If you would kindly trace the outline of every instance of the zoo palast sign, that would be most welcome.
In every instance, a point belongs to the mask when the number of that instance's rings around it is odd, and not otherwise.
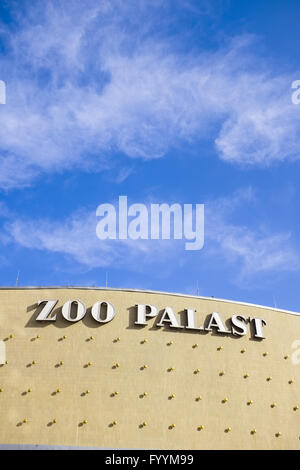
[[[148,324],[148,320],[155,319],[155,324],[156,328],[165,327],[172,329],[203,332],[214,332],[225,335],[242,336],[247,335],[249,330],[251,337],[264,340],[263,329],[267,322],[260,318],[252,317],[246,317],[240,314],[234,314],[231,318],[224,322],[219,313],[213,312],[206,317],[202,325],[196,325],[196,310],[189,308],[184,309],[181,316],[181,323],[171,307],[167,306],[160,312],[154,305],[146,304],[135,304],[135,318],[134,325],[139,326],[144,326]],[[99,300],[92,307],[90,313],[87,313],[86,305],[80,300],[69,300],[62,305],[61,314],[65,321],[70,322],[77,322],[83,319],[88,314],[97,322],[103,324],[107,323],[113,320],[116,315],[115,307],[110,302]],[[57,310],[53,310],[58,302],[58,298],[53,300],[39,300],[37,304],[41,309],[36,317],[36,321],[41,322],[55,322],[57,319]]]

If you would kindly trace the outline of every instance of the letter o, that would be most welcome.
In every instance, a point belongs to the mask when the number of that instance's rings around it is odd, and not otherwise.
[[[80,301],[78,300],[70,300],[65,303],[64,304],[62,308],[62,316],[68,321],[72,322],[76,322],[80,320],[84,317],[86,312],[86,308],[84,304]],[[77,313],[75,318],[71,318],[71,313],[72,305],[73,303],[77,303]]]
[[[106,323],[110,321],[114,318],[115,314],[114,308],[113,305],[108,302],[98,301],[93,306],[91,312],[93,318],[98,322],[102,323]],[[106,309],[106,317],[105,319],[101,319],[100,315],[101,311],[101,308],[102,304],[105,304],[107,308]]]

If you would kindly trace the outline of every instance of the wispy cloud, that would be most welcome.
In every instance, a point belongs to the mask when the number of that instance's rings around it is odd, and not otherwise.
[[[47,219],[18,219],[8,218],[5,228],[6,236],[5,243],[15,243],[25,248],[57,253],[83,267],[85,271],[100,267],[125,267],[136,272],[145,271],[151,265],[159,272],[177,269],[188,263],[192,262],[184,250],[184,240],[110,240],[100,241],[96,236],[96,228],[97,220],[95,214],[84,209],[71,215],[63,221]],[[218,199],[207,202],[205,213],[205,244],[203,249],[197,253],[193,252],[193,258],[195,263],[208,258],[210,263],[216,267],[220,261],[227,266],[228,273],[233,268],[232,281],[240,283],[246,282],[257,274],[272,273],[299,269],[300,259],[290,233],[286,232],[275,233],[259,225],[255,229],[246,225],[242,225],[232,222],[233,214],[253,202],[255,197],[252,188],[236,192],[232,197]],[[64,261],[60,261],[60,269],[64,270]]]
[[[130,2],[87,1],[78,3],[70,0],[69,4],[47,1],[42,5],[26,3],[28,8],[17,17],[18,25],[9,36],[6,56],[0,59],[0,66],[7,84],[7,104],[0,109],[0,187],[5,188],[25,186],[42,174],[78,168],[99,171],[110,166],[111,159],[130,158],[153,159],[162,157],[171,149],[183,143],[199,142],[208,136],[215,142],[215,149],[220,158],[232,163],[269,165],[274,161],[299,158],[296,138],[299,133],[300,113],[290,99],[290,84],[293,79],[284,73],[275,72],[272,67],[253,55],[254,38],[237,38],[218,50],[211,52],[195,52],[183,55],[176,50],[165,35],[148,35],[158,18],[159,9],[163,8],[163,2],[154,2],[151,7],[142,1]]]
[[[161,262],[165,259],[173,256],[179,243],[174,243],[168,240],[147,241],[141,240],[99,240],[96,235],[96,225],[98,221],[95,212],[80,210],[68,217],[66,221],[56,221],[49,219],[32,220],[28,219],[21,219],[7,222],[4,229],[11,239],[5,238],[5,243],[13,242],[25,248],[34,249],[61,254],[66,258],[88,270],[100,267],[114,267],[132,269],[138,272],[143,270],[147,265],[157,263],[157,258]]]
[[[293,271],[299,269],[300,263],[300,258],[291,233],[287,232],[274,233],[264,225],[258,223],[256,227],[252,228],[246,225],[241,225],[231,222],[234,213],[250,205],[255,201],[255,195],[251,187],[245,190],[237,191],[232,197],[226,198],[221,198],[212,202],[209,206],[209,210],[206,219],[207,223],[208,255],[218,259],[221,257],[227,264],[235,266],[235,272],[233,277],[236,282],[241,283],[248,279],[253,278],[256,274],[261,273],[289,271]]]

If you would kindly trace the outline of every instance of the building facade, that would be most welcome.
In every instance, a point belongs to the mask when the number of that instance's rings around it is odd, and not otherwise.
[[[1,288],[0,293],[0,443],[5,444],[132,449],[300,449],[300,314],[266,307],[217,299],[166,293],[125,289],[59,288]]]

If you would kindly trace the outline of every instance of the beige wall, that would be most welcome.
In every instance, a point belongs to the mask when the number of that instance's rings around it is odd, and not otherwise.
[[[0,339],[5,340],[8,363],[0,367],[0,443],[90,446],[118,448],[188,449],[300,449],[300,364],[293,363],[292,357],[300,357],[292,347],[295,340],[300,340],[300,317],[275,310],[229,302],[157,293],[83,289],[0,289]],[[204,333],[155,327],[153,318],[145,327],[133,326],[136,303],[150,303],[161,309],[168,305],[178,314],[186,308],[197,308],[198,327],[209,313],[217,311],[225,321],[235,313],[266,319],[265,340],[252,340],[250,333],[243,337],[224,336],[213,333]],[[99,300],[109,301],[115,306],[116,316],[110,323],[101,325],[92,319],[89,310],[84,320],[71,324],[62,319],[60,311],[56,323],[36,322],[38,299],[59,299],[58,309],[69,299],[79,299],[89,307]],[[120,363],[117,369],[111,367],[116,363]],[[115,397],[110,396],[115,391],[119,392]],[[176,425],[173,429],[168,429],[172,423]],[[62,360],[64,365],[55,367]],[[146,363],[147,369],[139,370]],[[91,393],[82,396],[87,389]],[[199,394],[203,399],[195,401]],[[93,364],[89,367],[84,366],[89,362]],[[172,394],[176,396],[172,399],[167,398]],[[56,424],[49,424],[55,418]],[[231,432],[224,432],[230,426]],[[141,428],[143,421],[148,424]],[[148,395],[141,398],[144,391]]]

